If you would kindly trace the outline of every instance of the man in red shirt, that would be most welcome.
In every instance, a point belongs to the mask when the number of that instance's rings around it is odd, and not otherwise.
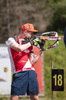
[[[25,95],[26,91],[28,96],[29,94],[31,99],[32,100],[39,100],[38,94],[39,92],[38,82],[37,79],[37,75],[35,71],[34,66],[40,57],[42,53],[42,50],[38,51],[40,52],[36,55],[33,54],[33,45],[38,45],[38,41],[37,39],[29,41],[28,43],[24,43],[24,41],[31,38],[34,32],[38,32],[38,30],[35,30],[32,24],[28,23],[26,25],[25,23],[22,27],[22,31],[19,35],[18,37],[14,38],[10,37],[6,42],[6,43],[8,46],[9,53],[11,62],[11,65],[13,73],[13,79],[11,87],[11,100],[18,100],[19,95]],[[44,45],[40,46],[42,47],[41,49],[43,48]],[[38,66],[37,67],[38,69]]]

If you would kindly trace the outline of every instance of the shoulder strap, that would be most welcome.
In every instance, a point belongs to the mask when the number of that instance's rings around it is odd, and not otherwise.
[[[14,36],[15,41],[17,42],[17,36]]]

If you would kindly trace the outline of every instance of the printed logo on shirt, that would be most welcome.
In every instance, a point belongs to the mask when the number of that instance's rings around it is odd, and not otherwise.
[[[30,51],[28,49],[23,51],[26,53],[29,53]]]

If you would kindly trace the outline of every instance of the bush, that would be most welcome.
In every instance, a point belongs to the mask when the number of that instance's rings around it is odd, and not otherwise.
[[[59,32],[61,33],[59,34],[62,34],[66,25],[66,6],[61,6],[59,7],[58,7],[53,16],[50,26],[48,26],[47,30],[51,30],[52,31],[53,30]]]

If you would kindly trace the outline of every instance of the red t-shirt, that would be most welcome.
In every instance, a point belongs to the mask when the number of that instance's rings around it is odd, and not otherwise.
[[[27,49],[21,52],[19,52],[9,47],[10,44],[12,43],[16,43],[15,39],[13,38],[9,38],[6,42],[7,46],[8,44],[8,49],[10,57],[11,65],[13,73],[19,72],[22,71],[30,70],[34,70],[34,66],[30,63],[29,55],[31,52],[32,50],[33,52],[33,46],[31,46]],[[17,43],[23,45],[22,40],[21,43],[19,43],[19,39],[16,40],[18,40]]]

